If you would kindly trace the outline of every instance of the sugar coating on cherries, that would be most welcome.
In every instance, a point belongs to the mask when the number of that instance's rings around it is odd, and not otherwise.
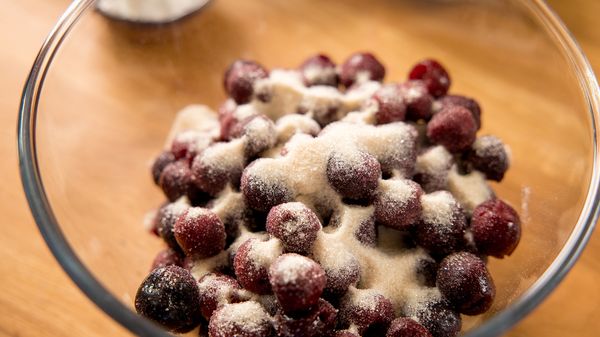
[[[336,336],[340,337],[381,336],[456,337],[461,328],[461,314],[474,315],[485,312],[492,305],[495,292],[493,280],[483,260],[490,256],[501,258],[511,254],[520,240],[520,217],[509,205],[497,198],[486,180],[501,181],[509,166],[509,149],[496,136],[476,136],[481,124],[481,107],[475,99],[449,93],[451,81],[447,70],[437,61],[425,60],[412,67],[406,82],[384,83],[385,67],[373,54],[362,52],[351,55],[338,66],[331,57],[317,53],[295,69],[266,69],[255,61],[234,61],[223,79],[228,98],[215,115],[207,107],[197,106],[180,112],[164,150],[152,163],[152,178],[169,200],[155,213],[154,229],[168,246],[155,257],[151,274],[143,282],[136,297],[136,311],[172,331],[185,332],[207,320],[200,333],[216,336]]]
[[[202,277],[198,282],[198,286],[200,297],[200,306],[203,317],[209,321],[214,311],[226,304],[233,303],[242,302],[250,299],[251,296],[249,292],[243,290],[235,278],[221,274],[210,273]]]
[[[271,320],[268,314],[258,302],[254,301],[249,301],[240,303],[226,304],[214,312],[209,321],[209,336],[214,337],[228,337],[232,336],[247,337],[268,337],[273,335],[273,329]]]

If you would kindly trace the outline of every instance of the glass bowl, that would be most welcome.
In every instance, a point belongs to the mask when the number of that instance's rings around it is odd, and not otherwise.
[[[222,70],[235,58],[255,59],[270,67],[293,67],[315,52],[326,52],[339,62],[356,49],[374,51],[388,68],[387,80],[403,81],[410,65],[427,56],[439,59],[449,68],[453,81],[451,92],[477,97],[483,108],[483,132],[500,136],[512,149],[512,166],[503,182],[494,186],[496,193],[516,207],[524,221],[521,244],[510,258],[489,261],[497,287],[497,298],[491,310],[483,316],[464,318],[464,330],[468,336],[489,336],[501,334],[530,312],[555,288],[579,256],[593,230],[598,214],[598,86],[588,62],[567,30],[542,0],[434,1],[358,1],[277,0],[253,1],[216,0],[199,12],[180,21],[164,25],[143,25],[110,20],[94,12],[91,0],[74,1],[47,38],[36,59],[24,89],[18,127],[20,166],[24,188],[34,217],[51,251],[76,284],[103,310],[135,334],[150,336],[169,335],[132,311],[132,298],[161,243],[142,226],[144,214],[162,202],[161,192],[150,182],[149,163],[159,153],[175,113],[186,105],[200,102],[216,108],[225,97],[221,87]]]

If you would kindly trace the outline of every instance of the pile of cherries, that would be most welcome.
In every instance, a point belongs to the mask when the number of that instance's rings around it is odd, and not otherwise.
[[[259,186],[248,173],[261,152],[273,147],[276,141],[273,121],[263,115],[253,115],[238,121],[234,112],[235,106],[269,99],[254,92],[255,82],[270,75],[264,67],[252,61],[235,61],[225,73],[224,86],[234,105],[226,104],[220,110],[221,133],[218,139],[200,139],[202,134],[182,135],[175,138],[170,149],[159,155],[152,168],[153,181],[161,188],[169,201],[159,209],[153,230],[169,246],[154,259],[151,272],[141,285],[136,295],[135,306],[138,313],[177,333],[185,333],[200,325],[200,333],[213,337],[228,336],[254,337],[273,336],[334,336],[439,337],[456,336],[461,328],[460,314],[477,315],[489,310],[495,295],[495,286],[486,266],[487,255],[502,258],[512,253],[520,240],[520,220],[515,210],[506,203],[495,198],[481,204],[469,215],[457,203],[451,228],[443,232],[420,219],[420,197],[425,196],[417,176],[411,184],[416,196],[414,205],[401,205],[418,211],[399,210],[392,195],[385,198],[373,194],[383,173],[380,164],[374,157],[366,155],[357,165],[346,167],[332,157],[326,171],[329,185],[346,200],[357,201],[368,199],[374,204],[376,223],[412,233],[413,243],[427,250],[434,259],[420,269],[427,284],[440,290],[443,298],[427,305],[425,310],[396,316],[390,301],[381,295],[374,295],[365,306],[341,301],[350,284],[358,282],[359,275],[337,291],[329,291],[327,275],[322,266],[311,258],[310,249],[322,227],[323,216],[290,198],[285,188]],[[481,110],[477,102],[467,97],[447,94],[451,81],[445,69],[435,60],[426,60],[414,65],[405,83],[383,85],[371,98],[377,105],[375,116],[377,125],[407,121],[425,124],[428,143],[444,146],[459,162],[462,171],[479,170],[489,179],[501,181],[508,166],[508,158],[502,144],[494,138],[485,144],[493,148],[475,151],[473,146],[481,121]],[[306,86],[324,85],[350,89],[364,80],[384,81],[385,67],[371,53],[355,53],[338,67],[327,56],[317,55],[306,60],[299,68]],[[282,247],[275,260],[266,267],[257,263],[255,254],[270,241],[252,237],[230,252],[228,266],[211,272],[197,280],[190,274],[194,261],[213,257],[229,248],[239,234],[240,223],[253,232],[267,232],[270,238],[280,240]],[[209,144],[224,144],[235,139],[243,139],[244,153],[242,162],[218,168],[205,158]],[[228,186],[242,193],[246,207],[238,217],[222,219],[211,209],[215,199]],[[364,244],[375,246],[377,231],[369,234]],[[175,201],[184,196],[188,198],[190,206]],[[464,238],[467,230],[473,235],[470,241]]]

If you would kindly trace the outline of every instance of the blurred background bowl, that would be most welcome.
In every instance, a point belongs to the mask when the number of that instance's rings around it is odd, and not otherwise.
[[[91,0],[76,0],[51,33],[36,60],[23,95],[19,125],[19,152],[24,186],[34,217],[55,256],[79,287],[109,315],[137,334],[158,336],[164,333],[131,311],[134,295],[161,243],[141,225],[145,214],[163,202],[162,193],[152,184],[148,166],[161,149],[175,113],[186,105],[201,102],[216,109],[223,100],[222,75],[227,65],[237,58],[255,59],[268,67],[295,67],[315,52],[325,52],[339,63],[356,50],[372,51],[386,64],[386,81],[404,81],[412,64],[428,56],[438,59],[447,67],[454,82],[449,92],[476,97],[483,108],[483,128],[480,134],[496,134],[512,148],[512,165],[503,183],[493,185],[498,196],[510,202],[521,213],[523,232],[520,246],[510,258],[490,261],[490,269],[497,286],[497,298],[491,310],[482,316],[464,318],[464,329],[471,336],[491,336],[506,330],[529,312],[555,287],[576,260],[593,229],[598,211],[598,172],[596,131],[598,126],[598,87],[591,69],[566,29],[541,0],[369,1],[266,0],[262,1],[215,0],[203,10],[178,22],[164,25],[142,25],[110,20],[94,12]]]

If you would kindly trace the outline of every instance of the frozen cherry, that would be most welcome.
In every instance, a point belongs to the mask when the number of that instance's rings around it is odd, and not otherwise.
[[[199,132],[194,130],[188,130],[180,133],[176,135],[171,144],[171,150],[176,160],[184,159],[191,160],[196,154],[199,151],[210,144],[212,140],[210,138],[206,133]]]
[[[198,189],[206,192],[212,196],[216,196],[230,183],[234,186],[238,186],[243,168],[244,161],[234,143],[230,142],[224,143],[223,142],[213,144],[195,157],[192,163],[191,170],[193,177],[193,181]]]
[[[181,251],[181,249],[175,238],[173,230],[175,224],[180,215],[184,213],[189,207],[187,204],[179,202],[175,203],[170,203],[160,208],[157,215],[158,222],[157,226],[157,230],[159,235],[165,242],[168,246],[177,251]]]
[[[180,160],[167,165],[162,172],[159,179],[159,185],[168,199],[172,202],[183,196],[187,195],[190,190],[190,187],[192,183],[192,175],[188,163],[184,160]]]
[[[175,162],[175,157],[172,152],[168,151],[163,151],[154,161],[151,169],[152,175],[154,182],[158,185],[161,174],[165,167],[171,163]]]
[[[357,284],[361,277],[361,267],[356,257],[350,251],[330,251],[326,249],[319,249],[322,251],[316,251],[315,261],[319,262],[325,271],[326,275],[326,284],[323,297],[329,300],[337,300],[346,293],[350,286]]]
[[[416,64],[411,70],[409,74],[409,80],[422,80],[425,84],[430,94],[435,97],[439,97],[445,95],[450,87],[451,81],[447,72],[439,62],[431,59],[426,59]]]
[[[323,291],[326,284],[325,272],[318,263],[304,256],[292,253],[288,253],[280,256],[269,268],[269,280],[276,297],[283,311],[288,315],[306,311],[313,307],[317,302]]]
[[[371,199],[378,185],[378,182],[381,176],[381,168],[379,163],[376,158],[367,153],[359,151],[333,151],[329,157],[327,163],[326,172],[329,184],[343,197],[353,200]]]
[[[256,160],[244,170],[241,179],[241,190],[245,198],[247,205],[255,210],[267,212],[274,206],[283,203],[291,201],[293,197],[292,191],[290,190],[285,181],[282,174],[281,177],[268,174],[270,164],[273,163],[273,159],[264,158]]]
[[[345,326],[354,325],[360,335],[384,336],[390,323],[394,318],[394,310],[392,304],[387,298],[375,291],[369,290],[352,289],[342,300],[340,307],[340,322]]]
[[[437,277],[437,286],[441,292],[459,312],[469,315],[477,315],[486,312],[490,307],[495,296],[495,286],[484,262],[476,256],[467,252],[458,252],[450,255],[443,259],[440,264]]]
[[[289,316],[282,312],[278,312],[274,318],[274,325],[276,333],[278,337],[317,337],[330,336],[332,333],[337,321],[337,310],[328,302],[322,299],[318,299],[318,303],[310,311],[299,316]]]
[[[400,317],[392,321],[388,330],[385,336],[388,337],[432,337],[429,331],[423,326],[417,322],[410,318],[404,317]]]
[[[400,230],[407,230],[420,218],[422,209],[420,199],[423,192],[418,184],[410,180],[384,180],[380,182],[380,187],[375,202],[375,215],[377,222],[388,227]]]
[[[441,97],[438,101],[440,104],[442,109],[454,105],[463,107],[469,110],[472,114],[476,123],[478,130],[481,126],[481,109],[479,104],[474,100],[470,98],[464,96],[456,95],[448,95]]]
[[[414,121],[422,120],[429,120],[432,115],[432,111],[433,97],[429,94],[425,82],[418,80],[410,80],[399,85],[399,91],[406,106],[406,119]]]
[[[372,98],[377,104],[377,110],[375,113],[377,124],[385,124],[398,121],[404,121],[406,116],[406,108],[405,101],[398,84],[386,84],[374,93]]]
[[[237,104],[242,104],[247,103],[251,100],[254,90],[254,83],[258,80],[268,77],[268,73],[266,69],[257,63],[252,61],[238,60],[229,66],[224,77],[224,84],[225,90],[230,97],[234,99]]]
[[[227,304],[216,310],[212,316],[209,323],[209,337],[269,337],[273,336],[273,329],[270,317],[263,307],[258,303],[254,301],[248,301],[239,303]]]
[[[327,56],[323,54],[317,54],[305,60],[299,68],[306,86],[320,85],[324,85],[337,87],[339,79],[338,76],[335,63]]]
[[[493,256],[498,258],[502,258],[511,254],[519,243],[521,232],[521,224],[520,219],[517,213],[511,206],[499,199],[491,199],[477,206],[473,212],[471,223],[471,229],[474,241],[479,253]]]
[[[215,310],[226,304],[240,302],[249,298],[249,294],[245,293],[244,292],[238,282],[230,276],[211,273],[204,276],[198,281],[198,285],[200,297],[200,305],[203,317],[207,320],[209,320]]]
[[[487,179],[498,181],[502,180],[509,166],[509,158],[504,145],[501,140],[494,136],[483,136],[476,139],[472,146],[472,148],[467,157],[467,160],[475,169],[480,171],[485,174]]]
[[[195,281],[189,271],[177,266],[168,266],[153,270],[141,284],[136,294],[135,301],[135,306],[137,313],[163,326],[172,332],[182,333],[190,331],[200,323],[201,315],[199,301],[199,292]]]
[[[272,235],[282,241],[285,251],[290,253],[307,254],[310,250],[317,236],[318,232],[322,227],[318,217],[310,208],[299,202],[291,202],[278,205],[274,207],[269,211],[266,222],[266,230]]]
[[[425,327],[430,332],[433,337],[456,337],[461,330],[462,322],[460,314],[450,309],[450,304],[444,299],[441,299],[428,303],[417,310],[414,315],[419,323]]]
[[[204,258],[216,255],[224,249],[226,236],[224,225],[216,214],[212,211],[208,209],[199,207],[190,208],[180,216],[174,226],[173,231],[176,239],[179,245],[187,256],[191,256],[199,258]]]
[[[447,150],[454,153],[468,149],[475,140],[476,136],[477,128],[475,121],[470,111],[460,106],[450,106],[443,109],[439,112],[435,114],[427,126],[427,137],[433,142],[445,146]]]
[[[467,224],[463,211],[460,205],[448,191],[438,191],[430,194],[423,195],[421,199],[421,204],[423,210],[421,220],[417,225],[415,229],[416,234],[415,239],[418,244],[433,254],[442,256],[453,252],[462,249],[465,244],[464,236]]]
[[[351,55],[341,66],[340,75],[340,81],[347,89],[354,84],[371,80],[374,81],[382,81],[385,76],[385,67],[378,61],[372,53],[360,52]]]
[[[182,266],[183,262],[183,258],[179,252],[175,250],[170,248],[166,248],[158,253],[153,262],[151,269],[154,270],[154,269],[169,266],[171,265]]]
[[[275,127],[275,125],[271,119],[263,115],[255,115],[246,118],[240,122],[234,130],[232,130],[232,135],[237,138],[239,136],[243,136],[245,153],[247,157],[251,158],[256,156],[262,152],[274,146],[276,142],[277,138]]]
[[[272,292],[268,272],[269,267],[281,253],[282,249],[279,241],[275,239],[267,241],[262,241],[252,238],[241,244],[235,253],[234,262],[233,262],[235,274],[241,285],[246,289],[259,294],[268,294]]]

